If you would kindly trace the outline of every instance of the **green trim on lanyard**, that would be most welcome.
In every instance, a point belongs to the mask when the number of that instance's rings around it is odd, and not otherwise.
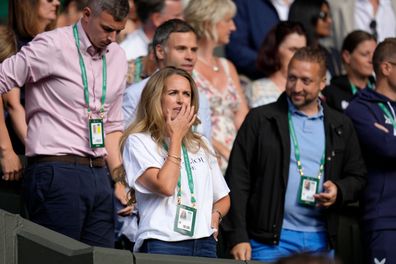
[[[379,102],[378,104],[380,108],[384,113],[390,120],[394,128],[395,131],[396,129],[396,121],[390,112],[383,103]]]
[[[191,202],[193,208],[196,204],[196,200],[194,192],[194,185],[192,173],[190,165],[188,153],[186,148],[183,143],[182,148],[185,167],[185,168],[187,175],[189,188],[191,195]],[[177,199],[177,203],[181,205],[181,172],[178,179],[177,187],[178,185]],[[168,147],[166,143],[163,144],[165,150],[168,151]]]
[[[350,85],[353,96],[354,95],[356,94],[358,90],[356,86],[350,82]],[[373,89],[373,86],[370,82],[370,80],[367,85],[367,86],[369,89]]]
[[[304,176],[302,165],[300,157],[300,151],[298,143],[297,138],[292,120],[291,114],[289,110],[288,115],[288,120],[291,138],[294,146],[295,157],[297,162],[297,165],[300,176]],[[324,169],[325,157],[325,149],[321,158],[319,170],[317,178],[320,179],[323,174]]]
[[[80,49],[80,41],[77,26],[77,24],[74,24],[73,29],[73,33],[78,52],[79,56],[79,62],[81,71],[81,75],[84,88],[84,94],[85,102],[87,106],[87,110],[90,118],[91,112],[89,98],[88,82],[85,64]],[[107,85],[107,67],[105,54],[103,54],[102,57],[102,74],[103,78],[102,83],[102,94],[101,101],[100,116],[103,120],[104,112],[104,106],[106,97]]]

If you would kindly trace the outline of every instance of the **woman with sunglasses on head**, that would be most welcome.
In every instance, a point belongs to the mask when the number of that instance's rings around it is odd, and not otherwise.
[[[135,121],[125,131],[121,140],[124,165],[128,184],[135,190],[136,200],[140,215],[140,219],[134,251],[155,254],[165,254],[210,257],[216,257],[216,243],[219,224],[223,216],[228,212],[230,204],[229,191],[219,167],[212,147],[207,139],[193,131],[192,126],[199,122],[196,116],[198,109],[198,92],[195,84],[190,74],[183,70],[172,67],[166,67],[153,74],[143,90]]]
[[[345,75],[338,76],[331,78],[331,84],[323,90],[323,95],[325,96],[327,104],[342,113],[348,106],[350,101],[355,94],[365,88],[374,88],[375,81],[373,75],[372,57],[377,44],[375,36],[367,32],[359,30],[357,30],[348,34],[343,43],[341,53],[346,73]]]
[[[323,47],[320,43],[320,39],[326,38],[332,35],[332,21],[329,3],[325,0],[296,0],[290,5],[288,21],[300,22],[304,27],[307,33],[308,39],[308,46],[315,47],[320,47],[326,54],[326,62],[328,70],[327,78],[329,82],[330,77],[341,75],[342,71],[341,61],[339,53],[336,49]]]

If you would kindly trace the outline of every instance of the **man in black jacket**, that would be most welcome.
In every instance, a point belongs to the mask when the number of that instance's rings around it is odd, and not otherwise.
[[[231,191],[231,209],[223,225],[224,233],[232,248],[231,253],[235,259],[246,260],[252,259],[271,262],[283,256],[302,251],[327,252],[333,247],[338,227],[338,210],[347,203],[356,201],[366,182],[366,172],[356,134],[350,119],[328,107],[317,98],[325,85],[325,56],[319,49],[303,48],[296,52],[289,65],[286,91],[275,103],[254,109],[249,113],[240,130],[235,141],[226,175],[226,179]]]

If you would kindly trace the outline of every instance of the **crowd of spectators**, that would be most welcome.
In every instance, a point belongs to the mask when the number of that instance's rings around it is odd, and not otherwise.
[[[239,260],[257,260],[280,263],[336,263],[337,257],[347,263],[396,263],[396,255],[392,247],[396,241],[393,207],[396,203],[393,185],[396,169],[393,161],[396,157],[396,80],[393,71],[396,64],[396,0],[107,0],[8,0],[8,21],[0,27],[0,192],[11,193],[19,206],[7,206],[7,200],[0,201],[1,207],[68,236],[94,246],[115,247],[139,252],[214,257],[232,257]],[[359,249],[352,258],[341,254],[339,239],[348,240],[351,236],[358,237],[351,246]],[[346,226],[354,230],[354,234],[340,234],[339,230]],[[304,255],[288,256],[305,252],[321,255]]]

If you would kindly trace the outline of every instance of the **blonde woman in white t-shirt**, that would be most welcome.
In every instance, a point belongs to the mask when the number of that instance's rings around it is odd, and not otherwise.
[[[200,122],[197,118],[198,104],[198,93],[194,82],[189,74],[183,70],[171,67],[167,67],[158,71],[151,77],[143,91],[140,103],[138,107],[136,120],[125,131],[121,141],[123,150],[124,166],[129,186],[135,190],[136,199],[139,210],[140,221],[134,251],[158,254],[167,254],[212,257],[216,257],[216,244],[218,227],[223,216],[228,212],[230,204],[229,191],[216,160],[213,149],[208,140],[193,131],[193,126]]]

